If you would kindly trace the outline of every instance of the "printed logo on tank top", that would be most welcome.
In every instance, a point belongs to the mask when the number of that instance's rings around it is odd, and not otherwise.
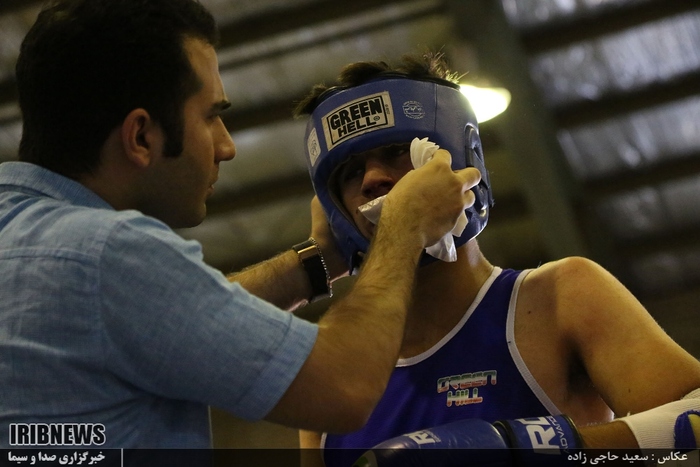
[[[437,384],[437,394],[446,393],[446,407],[469,405],[467,404],[478,404],[483,402],[483,396],[479,396],[479,388],[485,386],[497,384],[497,370],[485,371],[448,376],[438,379]]]

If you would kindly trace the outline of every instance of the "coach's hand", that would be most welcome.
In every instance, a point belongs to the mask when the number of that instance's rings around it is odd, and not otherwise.
[[[431,246],[453,229],[461,213],[475,203],[475,195],[470,189],[480,182],[481,176],[476,168],[467,168],[454,172],[450,165],[451,157],[448,151],[438,150],[430,161],[421,167],[410,171],[400,179],[387,195],[382,210],[380,224],[401,225],[405,229],[419,235],[423,248]]]

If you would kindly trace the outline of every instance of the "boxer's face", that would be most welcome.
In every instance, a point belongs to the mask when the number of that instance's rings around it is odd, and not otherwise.
[[[341,201],[345,209],[362,235],[369,239],[373,235],[375,226],[364,217],[358,210],[359,206],[388,193],[399,180],[409,171],[413,169],[410,154],[410,143],[382,147],[352,156],[338,168],[335,181]]]

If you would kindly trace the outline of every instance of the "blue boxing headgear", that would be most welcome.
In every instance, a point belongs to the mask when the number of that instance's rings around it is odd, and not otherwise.
[[[319,103],[312,113],[306,129],[305,151],[313,186],[329,220],[331,228],[351,271],[358,267],[362,256],[368,250],[369,240],[362,236],[332,190],[331,177],[335,169],[355,154],[393,144],[409,144],[414,137],[426,138],[451,153],[453,170],[475,167],[481,172],[481,182],[472,189],[476,199],[474,205],[466,210],[468,224],[461,236],[454,239],[455,247],[459,247],[480,233],[486,225],[493,201],[488,174],[485,168],[477,122],[473,111],[456,84],[444,80],[414,79],[389,72],[358,86],[345,88],[339,87],[329,89],[319,97]]]

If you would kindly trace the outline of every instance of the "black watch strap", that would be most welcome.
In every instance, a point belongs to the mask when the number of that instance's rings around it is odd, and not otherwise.
[[[312,291],[312,294],[308,302],[313,302],[320,299],[332,296],[332,289],[330,281],[330,277],[321,251],[317,243],[312,237],[308,240],[293,246],[293,250],[297,253],[299,260],[308,276]]]

